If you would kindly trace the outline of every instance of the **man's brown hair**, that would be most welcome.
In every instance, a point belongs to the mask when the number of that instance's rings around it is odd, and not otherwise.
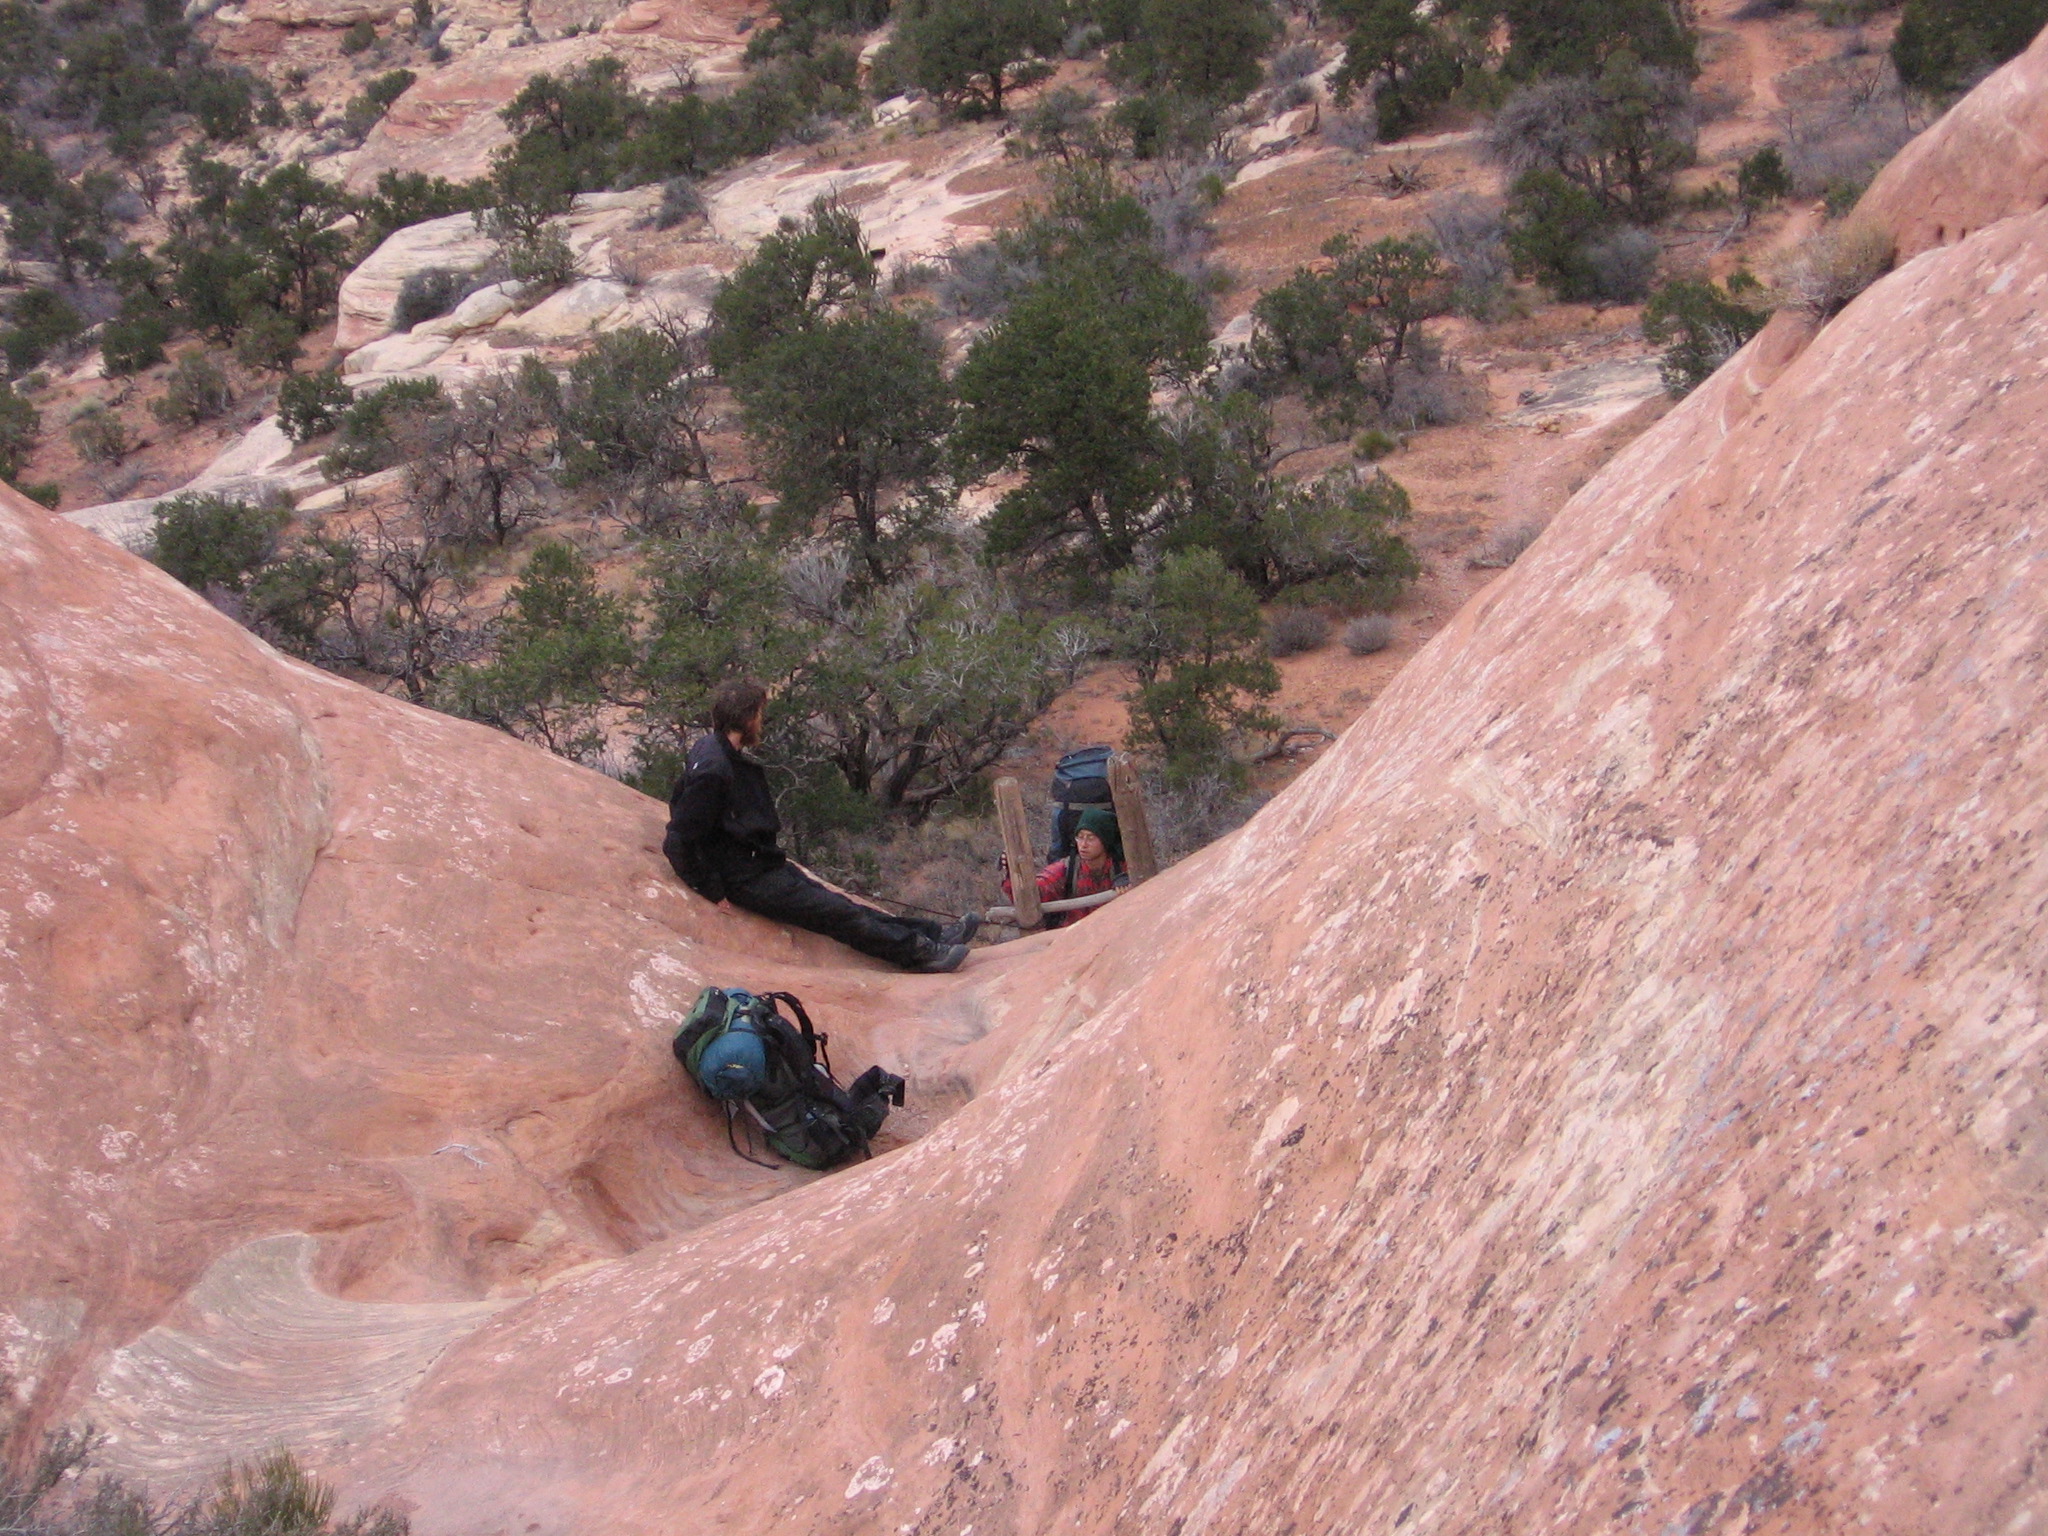
[[[742,679],[728,682],[720,687],[714,695],[711,708],[711,728],[722,735],[737,733],[743,735],[767,700],[767,690],[757,682]]]

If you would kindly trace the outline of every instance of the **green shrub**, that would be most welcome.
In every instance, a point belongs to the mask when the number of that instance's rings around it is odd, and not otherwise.
[[[340,41],[341,52],[346,55],[354,55],[365,51],[375,44],[377,36],[374,26],[368,19],[360,19],[345,30]]]
[[[538,544],[507,596],[507,609],[495,627],[496,655],[487,665],[456,667],[444,686],[442,701],[453,713],[483,721],[562,755],[588,760],[604,747],[606,712],[630,686],[629,669],[635,657],[630,606],[600,589],[593,566],[570,545],[552,540]]]
[[[1738,171],[1738,196],[1744,205],[1751,208],[1759,208],[1791,196],[1793,189],[1792,179],[1778,145],[1766,145],[1743,160]]]
[[[16,375],[29,371],[80,333],[85,324],[75,309],[57,292],[44,288],[31,288],[14,300],[7,309],[8,326],[0,335],[0,348]]]
[[[417,325],[450,313],[469,293],[475,280],[472,274],[441,268],[428,268],[408,274],[401,284],[393,309],[392,326],[395,331],[410,331]]]
[[[708,357],[716,372],[730,380],[745,373],[768,346],[797,332],[847,312],[870,299],[881,276],[856,214],[841,204],[821,197],[813,203],[802,221],[786,217],[757,246],[753,254],[726,278],[712,302]]]
[[[235,344],[235,358],[242,367],[252,372],[286,375],[291,372],[297,360],[300,337],[299,327],[291,317],[273,309],[262,307],[254,310],[247,316]]]
[[[1133,158],[1142,161],[1181,158],[1199,158],[1205,155],[1221,124],[1218,111],[1210,104],[1164,92],[1130,94],[1111,108],[1104,118],[1106,148],[1121,145]]]
[[[558,395],[564,482],[668,480],[709,475],[709,461],[703,442],[704,381],[698,377],[702,353],[694,344],[659,332],[630,327],[603,334],[572,362]]]
[[[379,77],[366,87],[363,94],[376,105],[380,112],[392,106],[416,80],[414,72],[401,68],[389,72]]]
[[[1659,366],[1666,391],[1679,398],[1698,386],[1766,324],[1768,312],[1742,303],[1735,293],[1710,281],[1680,281],[1667,284],[1654,293],[1643,313],[1642,328],[1646,340],[1665,349]],[[1758,286],[1753,280],[1742,286],[1753,291]]]
[[[1050,70],[1042,61],[1059,50],[1064,34],[1063,18],[1054,0],[924,0],[915,13],[899,19],[893,49],[901,55],[900,69],[916,84],[967,115],[1001,117],[1006,93]]]
[[[138,290],[125,295],[120,312],[101,326],[100,341],[103,364],[108,375],[114,377],[131,376],[163,361],[172,330],[170,311],[152,294]]]
[[[130,452],[133,445],[125,425],[118,415],[97,403],[86,407],[75,416],[68,429],[69,437],[83,462],[97,466],[115,465]]]
[[[269,311],[290,315],[303,333],[312,329],[332,305],[350,254],[351,232],[341,222],[353,212],[348,194],[293,162],[257,177],[194,153],[185,158],[193,199],[155,255],[162,268],[158,281],[190,328],[220,345],[229,345],[250,320]]]
[[[950,449],[959,472],[972,477],[1019,470],[1024,473],[984,522],[988,560],[1021,554],[1063,566],[1079,580],[1095,582],[1129,562],[1160,520],[1171,449],[1150,404],[1158,384],[1194,380],[1209,363],[1209,326],[1199,293],[1167,260],[1160,221],[1103,167],[1083,161],[1049,173],[1052,196],[1024,225],[994,242],[1004,284],[1023,282],[998,320],[976,339],[954,379],[960,410]]]
[[[1378,138],[1384,142],[1399,139],[1414,129],[1432,108],[1449,101],[1482,62],[1485,50],[1453,17],[1424,16],[1407,0],[1349,0],[1335,8],[1352,23],[1343,63],[1332,80],[1338,105],[1347,105],[1357,87],[1371,85]]]
[[[1890,52],[1901,81],[1919,90],[1945,95],[1966,88],[1977,76],[2023,51],[2048,22],[2048,0],[1906,0]]]
[[[1233,739],[1246,731],[1271,728],[1273,721],[1262,702],[1278,691],[1278,674],[1260,648],[1262,626],[1255,596],[1212,550],[1195,549],[1168,556],[1155,567],[1127,570],[1116,580],[1118,649],[1136,672],[1137,687],[1129,697],[1131,747],[1158,752],[1172,781],[1183,782],[1216,772],[1243,775],[1229,750]]]
[[[1010,156],[1057,160],[1066,165],[1078,159],[1111,160],[1117,151],[1098,119],[1097,105],[1093,98],[1067,85],[1048,91],[1016,115],[1005,148]]]
[[[1565,180],[1592,200],[1608,225],[1655,223],[1670,207],[1674,173],[1694,159],[1693,116],[1689,84],[1681,74],[1645,68],[1623,51],[1610,55],[1598,74],[1540,80],[1513,95],[1495,116],[1488,134],[1488,149],[1519,183],[1539,171]]]
[[[1260,60],[1280,33],[1272,9],[1261,0],[1135,0],[1130,26],[1108,57],[1112,76],[1153,92],[1165,91],[1216,104],[1240,101],[1261,80]]]
[[[890,0],[776,0],[772,7],[776,24],[756,28],[750,37],[744,58],[751,65],[792,54],[810,55],[835,34],[864,34],[886,23],[891,13]]]
[[[1823,188],[1822,199],[1827,217],[1832,220],[1841,220],[1854,210],[1868,184],[1867,180],[1859,178],[1830,178]]]
[[[334,407],[338,428],[337,442],[320,461],[321,472],[331,481],[357,478],[386,468],[398,460],[393,431],[407,415],[435,413],[446,409],[449,403],[437,379],[399,379],[357,394],[345,408]]]
[[[278,404],[281,428],[294,443],[302,444],[337,429],[345,412],[354,402],[355,392],[341,380],[338,367],[314,373],[294,376],[285,380],[279,391]]]
[[[853,546],[870,577],[880,579],[914,559],[934,502],[929,494],[941,475],[943,442],[953,414],[940,341],[918,316],[876,302],[798,329],[772,342],[733,383],[760,475],[779,493],[781,514],[801,526],[821,525]]]
[[[149,557],[166,572],[197,592],[217,587],[232,592],[242,592],[252,574],[275,554],[279,534],[290,521],[290,514],[281,508],[269,508],[215,495],[185,493],[158,503],[154,510]]]
[[[344,612],[370,582],[362,547],[352,538],[313,535],[289,553],[262,566],[251,579],[246,590],[248,622],[258,633],[291,653],[315,661],[333,660],[322,637],[329,620]]]
[[[258,82],[244,70],[202,69],[189,78],[184,91],[184,105],[194,114],[205,137],[217,143],[231,143],[247,139],[256,124],[260,92]]]
[[[1653,274],[1658,254],[1656,240],[1644,230],[1616,224],[1613,214],[1591,193],[1555,171],[1539,169],[1524,173],[1512,186],[1507,211],[1506,246],[1518,274],[1543,281],[1561,301],[1628,302],[1642,297]]]
[[[54,482],[29,482],[14,487],[20,494],[52,511],[57,510],[62,500],[62,487]]]
[[[1512,41],[1502,72],[1518,79],[1557,75],[1590,75],[1618,54],[1689,79],[1697,70],[1694,34],[1686,19],[1690,9],[1667,0],[1505,0],[1491,12],[1505,21]]]
[[[544,198],[550,213],[566,211],[566,200],[581,191],[609,186],[615,178],[640,105],[620,60],[607,55],[560,75],[544,72],[531,77],[500,114],[514,140],[494,155],[492,177],[501,192],[499,202]]]
[[[789,140],[815,141],[826,118],[855,114],[859,107],[859,55],[842,41],[824,37],[809,51],[780,54],[761,63],[727,96],[706,99],[688,84],[660,99],[644,98],[632,89],[620,61],[604,57],[562,74],[534,75],[501,113],[514,139],[493,157],[489,198],[495,234],[514,241],[532,239],[548,221],[566,212],[576,193],[675,177],[700,178],[736,161],[762,154]]]
[[[551,225],[529,239],[516,242],[504,248],[503,257],[507,271],[514,280],[531,285],[536,291],[536,296],[571,285],[581,277],[576,257],[561,226]]]
[[[1263,591],[1292,593],[1299,599],[1350,609],[1391,607],[1420,572],[1420,563],[1398,530],[1413,514],[1407,491],[1382,470],[1367,474],[1340,469],[1309,482],[1283,487],[1263,521],[1259,543],[1246,566]]]
[[[1358,435],[1354,445],[1355,451],[1369,462],[1375,462],[1390,455],[1400,447],[1399,440],[1385,430],[1378,428],[1370,428]]]
[[[16,393],[12,382],[0,381],[0,478],[12,483],[16,481],[34,450],[41,433],[40,416],[33,404]]]
[[[226,412],[232,404],[232,396],[224,371],[202,351],[193,350],[180,357],[167,378],[164,394],[150,404],[151,413],[166,426],[174,428],[193,425],[216,418]]]
[[[1397,531],[1412,513],[1404,488],[1384,473],[1335,472],[1307,482],[1287,483],[1274,477],[1271,416],[1264,403],[1240,389],[1220,396],[1198,396],[1167,426],[1171,444],[1169,484],[1161,501],[1158,536],[1167,549],[1209,548],[1263,600],[1293,592],[1297,605],[1386,606],[1418,571],[1416,560]]]
[[[1428,239],[1385,238],[1364,246],[1348,235],[1339,235],[1324,243],[1325,269],[1304,268],[1256,301],[1252,313],[1256,323],[1248,355],[1258,378],[1270,389],[1298,389],[1347,413],[1358,402],[1386,408],[1401,372],[1414,364],[1423,321],[1449,311],[1454,288],[1451,274]]]
[[[843,43],[832,40],[810,55],[780,58],[753,71],[730,96],[709,105],[713,149],[720,164],[756,157],[788,142],[814,142],[826,132],[829,119],[856,115],[861,109],[858,54]],[[678,162],[664,167],[649,166],[643,175],[696,174],[710,168]]]
[[[491,189],[487,181],[457,184],[440,177],[429,177],[423,173],[388,171],[380,173],[374,191],[359,201],[361,228],[356,248],[366,254],[397,229],[462,212],[472,212],[490,205]]]

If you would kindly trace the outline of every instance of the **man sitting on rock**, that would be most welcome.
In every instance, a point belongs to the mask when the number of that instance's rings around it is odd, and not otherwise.
[[[762,766],[747,751],[761,741],[767,693],[756,683],[744,681],[725,684],[713,698],[711,729],[693,745],[670,798],[671,815],[663,850],[679,876],[698,894],[728,910],[733,906],[829,937],[852,948],[917,973],[945,973],[957,969],[968,953],[966,942],[979,927],[980,914],[969,912],[948,926],[923,918],[901,917],[857,901],[821,881],[786,856],[777,843],[781,823]]]

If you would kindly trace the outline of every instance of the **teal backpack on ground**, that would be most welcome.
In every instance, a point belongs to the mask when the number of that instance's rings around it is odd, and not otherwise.
[[[729,1140],[740,1157],[759,1162],[740,1146],[734,1127],[743,1117],[759,1127],[769,1148],[799,1166],[822,1170],[870,1153],[870,1142],[886,1119],[890,1105],[903,1105],[904,1080],[875,1066],[844,1088],[831,1073],[827,1036],[816,1031],[798,998],[786,992],[755,994],[739,989],[708,987],[701,992],[672,1045],[677,1058],[698,1086],[725,1110]],[[776,1004],[786,1002],[800,1023],[790,1024]]]

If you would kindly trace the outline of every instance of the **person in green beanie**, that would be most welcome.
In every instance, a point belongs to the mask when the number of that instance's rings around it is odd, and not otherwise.
[[[1096,808],[1082,813],[1074,837],[1074,851],[1065,858],[1046,865],[1035,879],[1041,903],[1097,894],[1128,883],[1118,821],[1111,810]],[[1045,914],[1045,927],[1056,927],[1088,916],[1095,907],[1074,912]],[[1003,883],[1006,897],[1012,893],[1007,873]]]

